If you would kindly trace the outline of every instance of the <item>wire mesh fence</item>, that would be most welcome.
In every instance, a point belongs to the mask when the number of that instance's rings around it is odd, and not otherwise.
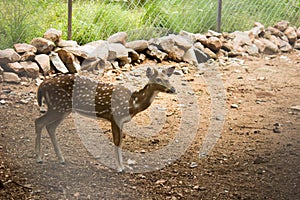
[[[217,24],[218,0],[138,0],[73,0],[73,15],[72,19],[73,35],[72,39],[82,44],[95,40],[104,39],[117,32],[126,31],[129,37],[128,40],[143,39],[147,39],[164,35],[171,33],[177,33],[183,30],[195,33],[203,33],[209,30],[217,30]],[[29,40],[33,37],[41,36],[48,28],[55,28],[61,30],[67,35],[68,13],[67,0],[0,0],[0,47],[9,41],[14,43],[24,40]],[[300,0],[222,0],[222,22],[221,31],[230,32],[237,30],[246,30],[252,27],[255,21],[260,22],[266,26],[271,26],[281,20],[286,20],[295,26],[300,26]]]

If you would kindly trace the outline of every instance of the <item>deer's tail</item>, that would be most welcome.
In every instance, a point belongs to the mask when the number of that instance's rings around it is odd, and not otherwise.
[[[41,83],[38,88],[37,93],[37,97],[38,105],[41,106],[42,106],[42,102],[43,94],[42,90],[43,88],[43,83]]]

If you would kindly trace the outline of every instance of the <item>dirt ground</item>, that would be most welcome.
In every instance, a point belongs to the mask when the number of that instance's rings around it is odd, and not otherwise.
[[[200,116],[191,116],[191,124],[199,121],[196,134],[186,151],[173,162],[159,170],[141,173],[127,172],[120,174],[98,161],[86,148],[77,132],[72,115],[67,118],[59,127],[57,131],[58,140],[66,160],[66,165],[59,165],[49,137],[44,130],[42,138],[42,148],[45,161],[41,164],[35,163],[34,144],[35,137],[34,130],[34,120],[41,115],[35,99],[36,86],[34,82],[23,85],[17,85],[1,83],[0,126],[0,199],[173,199],[287,199],[291,200],[300,199],[300,54],[299,50],[291,53],[273,56],[245,57],[214,62],[207,65],[207,69],[214,68],[223,81],[224,91],[226,95],[225,116],[214,120],[213,111],[218,114],[218,110],[212,102],[212,90],[209,90],[210,79],[209,70],[200,71],[190,67],[189,73],[182,77],[183,81],[191,86],[193,91],[188,93],[197,99]],[[147,155],[147,153],[165,147],[175,138],[174,134],[178,129],[182,117],[180,109],[181,103],[169,94],[159,94],[152,106],[161,106],[166,107],[164,124],[158,134],[147,137],[139,137],[133,134],[127,134],[123,144],[125,150]],[[212,125],[212,120],[224,121],[224,126],[218,139],[207,156],[199,157],[199,151]],[[152,114],[148,110],[136,116],[135,122],[141,125],[150,123]],[[105,136],[111,138],[110,125],[106,122],[100,122]],[[125,166],[134,165],[134,161],[125,159]],[[167,66],[173,63],[162,63]]]

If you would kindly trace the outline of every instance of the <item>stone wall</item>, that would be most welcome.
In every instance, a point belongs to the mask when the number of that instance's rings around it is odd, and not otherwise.
[[[56,73],[76,73],[82,70],[94,71],[101,70],[107,67],[112,67],[117,69],[127,65],[141,64],[146,59],[153,59],[159,62],[166,60],[170,60],[178,62],[187,62],[196,65],[205,62],[210,59],[216,59],[221,56],[259,56],[262,54],[271,54],[291,52],[294,49],[300,49],[300,27],[297,28],[289,25],[288,21],[280,21],[272,27],[267,27],[257,22],[252,29],[244,32],[238,31],[231,33],[219,33],[211,31],[205,34],[195,34],[183,31],[176,35],[172,34],[164,37],[147,40],[140,40],[127,42],[127,34],[124,32],[120,32],[113,35],[106,40],[101,40],[89,43],[81,46],[75,41],[67,41],[62,39],[62,32],[54,29],[50,29],[41,37],[35,38],[28,44],[25,43],[15,44],[13,48],[0,50],[0,82],[20,83],[23,78],[35,78]]]

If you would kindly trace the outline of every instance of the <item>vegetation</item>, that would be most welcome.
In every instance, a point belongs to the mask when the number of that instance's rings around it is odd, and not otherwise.
[[[216,27],[217,4],[217,0],[192,0],[188,1],[178,0],[167,0],[163,1],[157,0],[73,0],[73,39],[79,43],[84,44],[94,40],[105,39],[112,34],[121,31],[126,31],[129,35],[129,40],[156,37],[170,33],[176,33],[182,30],[193,32],[205,32]],[[0,49],[11,47],[14,43],[21,42],[30,42],[31,38],[42,36],[45,31],[51,27],[64,31],[64,40],[67,36],[67,0],[0,0],[0,45]],[[237,30],[245,30],[251,28],[254,22],[258,21],[266,25],[271,25],[283,19],[290,21],[290,23],[296,26],[300,26],[300,5],[299,1],[282,0],[234,0],[230,1],[223,1],[222,26],[223,31],[231,32]]]

